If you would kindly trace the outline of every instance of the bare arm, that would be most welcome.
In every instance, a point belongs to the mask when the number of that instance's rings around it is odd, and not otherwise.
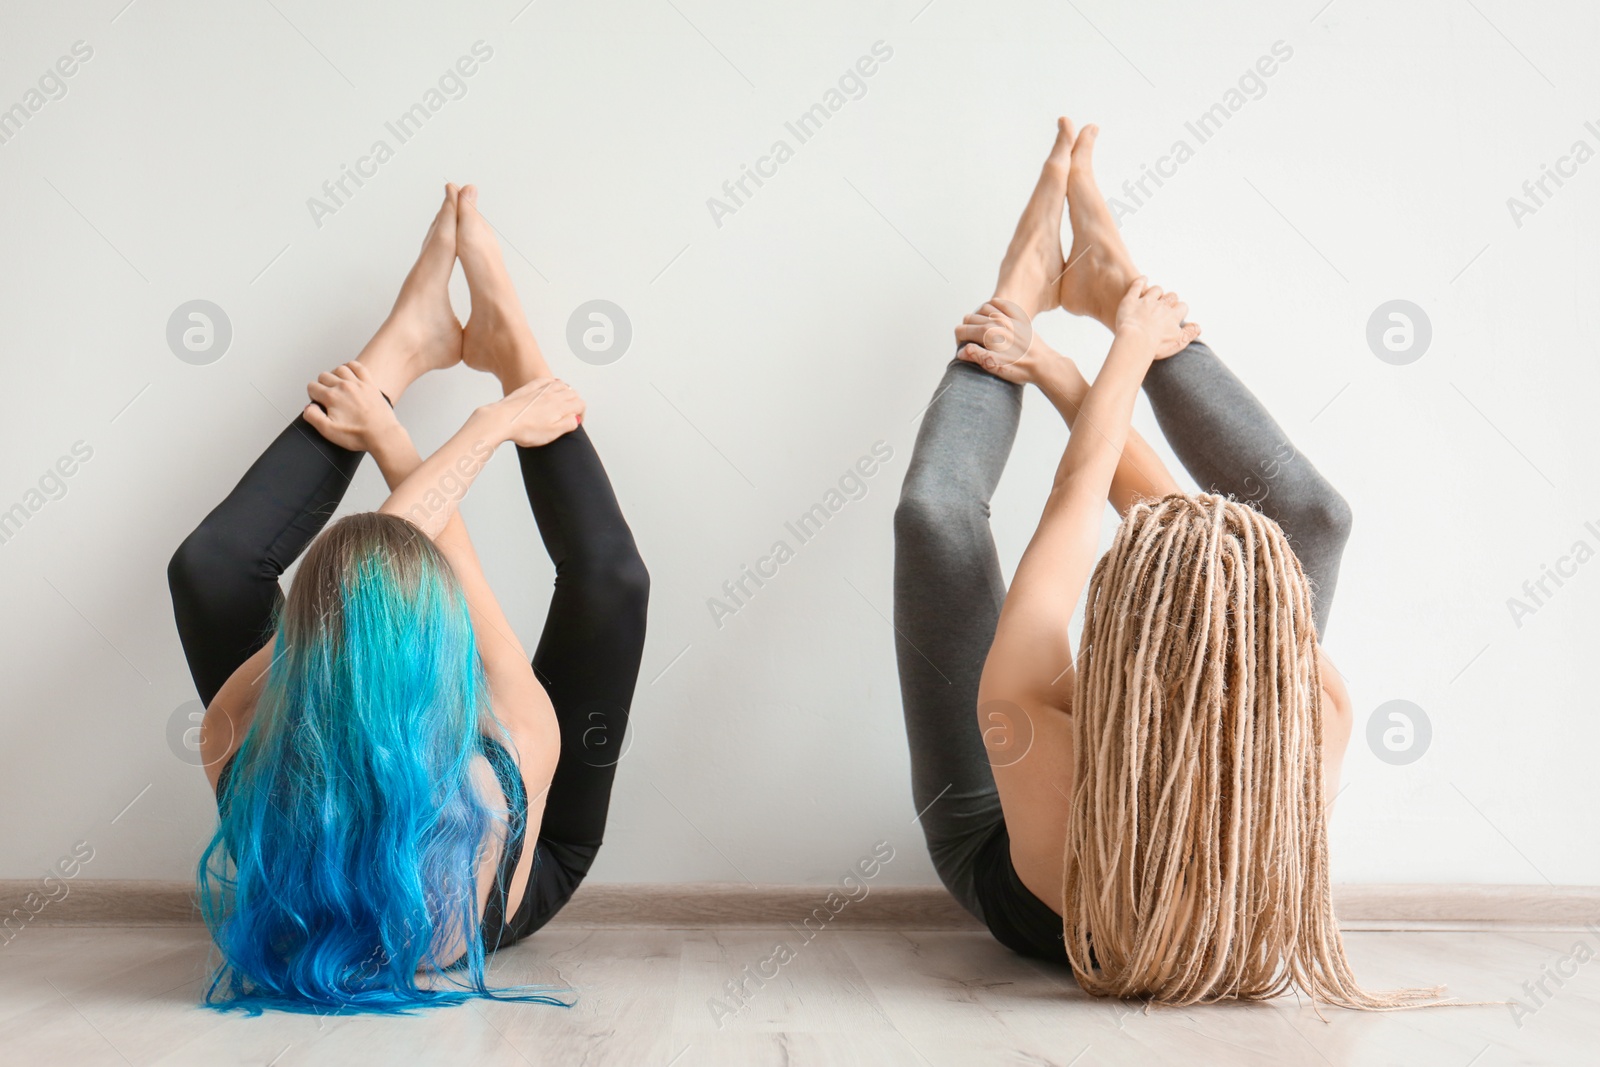
[[[1179,491],[1180,487],[1156,451],[1131,425],[1107,494],[1108,499],[1119,515],[1126,517],[1133,505],[1141,500],[1154,500]],[[1055,358],[1042,364],[1042,372],[1036,383],[1061,415],[1072,432],[1099,432],[1093,425],[1080,419],[1081,407],[1090,390],[1090,385],[1074,362],[1050,351],[1046,345],[1046,351]]]
[[[378,464],[392,492],[379,511],[404,517],[428,533],[449,561],[466,597],[490,690],[493,714],[508,733],[528,797],[527,842],[537,837],[549,786],[559,757],[560,736],[552,704],[532,670],[529,659],[491,588],[457,507],[496,448],[507,441],[537,446],[575,428],[584,406],[567,386],[551,379],[535,382],[473,412],[464,427],[431,456],[424,460],[360,364],[351,364],[337,372],[334,384],[311,389],[311,396],[328,410],[307,408],[307,417],[321,433],[349,446],[365,448]],[[499,862],[499,850],[485,850],[478,868],[479,902],[487,900]],[[513,903],[520,899],[532,868],[534,849],[526,846],[508,892]],[[478,768],[481,788],[492,803],[505,804],[498,782],[486,765]],[[459,945],[442,954],[455,955]]]
[[[1323,695],[1323,733],[1321,745],[1323,765],[1324,803],[1330,812],[1339,791],[1343,760],[1353,731],[1353,708],[1350,696],[1341,675],[1323,650],[1319,647],[1318,653]]]
[[[1075,677],[1066,627],[1082,585],[1025,626],[1013,627],[1024,639],[1013,644],[1004,633],[997,634],[981,692],[979,714],[1012,834],[1013,858],[1024,882],[1047,902],[1059,891],[1059,874],[1074,770],[1069,716]],[[1097,424],[1084,418],[1082,409],[1092,388],[1072,361],[1054,352],[1035,334],[1017,306],[996,299],[966,318],[956,337],[967,343],[961,356],[1008,380],[1037,385],[1076,434],[1099,433]],[[1139,499],[1153,499],[1182,490],[1153,448],[1130,426],[1106,496],[1123,517]],[[1342,679],[1324,652],[1319,652],[1323,687],[1323,761],[1325,792],[1330,807],[1337,793],[1344,754],[1352,731],[1352,708]],[[1021,567],[1012,587],[1012,596],[1029,580]],[[1018,623],[1021,614],[1012,611],[1009,622]],[[1030,630],[1035,634],[1031,648],[1025,641]],[[995,653],[1011,659],[1011,670]],[[1016,695],[1001,695],[1014,686]]]
[[[490,690],[492,714],[505,729],[515,753],[528,802],[524,850],[508,890],[513,901],[521,897],[531,873],[534,851],[531,845],[541,825],[546,796],[556,768],[560,747],[559,729],[550,699],[532,671],[528,656],[492,590],[459,511],[453,508],[448,520],[433,539],[450,563],[465,594]],[[398,494],[393,491],[408,484],[426,465],[402,426],[396,421],[372,442],[370,450],[391,489],[391,502]],[[505,841],[496,849],[484,849],[478,863],[477,878],[480,907],[492,890]],[[485,763],[477,768],[478,787],[491,804],[503,808],[509,805],[491,768]],[[466,946],[455,941],[440,950],[443,958],[455,958]],[[495,735],[499,730],[487,721],[483,731]]]
[[[1080,430],[1071,434],[1037,528],[1019,564],[1003,606],[996,635],[985,666],[986,697],[1050,699],[1054,680],[1072,664],[1067,625],[1097,556],[1101,516],[1129,434],[1133,403],[1152,355],[1149,341],[1131,330],[1118,335],[1095,382],[1076,412]]]
[[[959,356],[1009,381],[1037,386],[1052,403],[1072,431],[1077,429],[1080,408],[1091,387],[1075,363],[1051,348],[1034,331],[1019,306],[996,297],[965,318],[956,331],[957,340],[966,343]],[[1131,427],[1107,496],[1120,515],[1125,516],[1134,503],[1142,499],[1156,499],[1181,489],[1157,453],[1141,435]]]
[[[1136,430],[1130,429],[1109,493],[1109,500],[1124,518],[1133,504],[1142,499],[1151,500],[1182,490],[1158,454]],[[1323,694],[1323,771],[1326,801],[1330,809],[1339,790],[1343,761],[1353,729],[1353,707],[1346,684],[1324,649],[1318,652]],[[1041,351],[1032,380],[1051,401],[1072,430],[1076,433],[1078,412],[1091,386],[1073,361],[1054,352],[1035,335],[1032,344]],[[1070,691],[1074,672],[1069,671],[1054,688],[1064,694]]]
[[[1073,767],[1072,741],[1069,721],[1073,663],[1068,627],[1098,553],[1102,509],[1114,491],[1121,511],[1142,495],[1159,495],[1177,486],[1142,441],[1136,451],[1143,464],[1125,451],[1132,437],[1131,415],[1145,372],[1158,352],[1174,351],[1186,344],[1182,305],[1153,289],[1146,292],[1141,278],[1124,299],[1112,346],[1093,385],[1082,391],[1070,375],[1040,374],[1035,380],[1074,427],[1037,528],[1014,575],[980,682],[980,709],[992,718],[997,709],[1015,719],[1015,727],[1000,734],[1028,737],[1024,755],[995,760],[994,773],[1011,838],[1012,858],[1022,882],[1044,901],[1058,897]],[[997,738],[991,721],[985,739]]]
[[[444,511],[441,502],[449,501],[449,517],[431,537],[449,561],[464,591],[496,708],[511,711],[525,702],[516,698],[524,677],[535,686],[527,655],[490,586],[456,505],[495,449],[477,431],[491,428],[469,422],[467,427],[425,462],[404,429],[396,420],[371,442],[370,451],[392,492],[380,512],[402,515],[428,532],[421,519],[433,519],[431,512]],[[453,446],[465,438],[471,442],[452,464],[435,461],[448,460]],[[409,514],[389,510],[392,503],[419,498]],[[441,481],[429,487],[423,481],[429,472],[442,470]]]
[[[557,745],[552,708],[532,673],[527,655],[488,584],[456,506],[510,428],[509,412],[491,405],[474,413],[465,426],[425,462],[360,363],[351,363],[326,376],[336,384],[312,386],[318,401],[327,408],[307,407],[307,418],[317,430],[343,446],[371,452],[392,491],[380,512],[401,515],[425,530],[449,560],[466,597],[491,694],[493,714],[504,722],[521,751],[525,777],[542,778],[541,784],[530,781],[530,797],[547,787],[549,776],[540,767],[540,755],[548,752],[551,774]],[[249,729],[276,644],[271,641],[236,670],[215,697],[202,725],[201,748],[205,769],[214,789],[221,769]]]
[[[514,404],[509,398],[475,409],[462,428],[431,456],[423,460],[364,365],[353,361],[322,377],[307,389],[315,403],[305,409],[306,418],[320,433],[342,446],[361,449],[372,455],[391,491],[378,512],[406,518],[431,538],[448,559],[464,590],[496,706],[514,710],[522,701],[500,699],[505,688],[520,685],[522,674],[532,678],[527,656],[489,586],[457,508],[496,449],[517,433],[517,417],[527,415],[526,397]]]
[[[456,516],[459,504],[495,450],[508,439],[509,424],[504,411],[489,405],[476,409],[461,428],[426,460],[419,456],[399,422],[395,420],[368,446],[390,485],[390,496],[377,510],[381,513],[407,518],[435,541]]]

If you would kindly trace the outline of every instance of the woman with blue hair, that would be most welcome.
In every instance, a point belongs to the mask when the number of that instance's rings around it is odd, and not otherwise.
[[[491,990],[485,979],[486,955],[539,929],[572,896],[600,846],[644,641],[648,576],[599,459],[582,425],[584,402],[553,376],[535,342],[473,188],[451,187],[390,316],[357,358],[309,384],[310,403],[173,555],[168,576],[183,649],[206,710],[200,746],[221,819],[197,871],[201,905],[222,958],[205,1000],[217,1008],[389,1011],[489,997],[560,1003],[548,989]],[[486,462],[507,441],[515,444],[526,490],[556,577],[545,627],[531,664],[486,580],[457,506]],[[477,409],[446,444],[424,461],[393,414],[393,404],[417,376],[460,363],[498,376],[505,398]],[[391,490],[382,507],[328,524],[365,452],[372,454]],[[459,257],[471,292],[472,312],[464,330],[451,309],[446,284]],[[277,579],[304,552],[285,599]]]

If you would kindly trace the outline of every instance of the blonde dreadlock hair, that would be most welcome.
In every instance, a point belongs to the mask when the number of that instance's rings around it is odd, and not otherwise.
[[[1257,510],[1220,496],[1176,494],[1133,507],[1091,577],[1073,707],[1076,773],[1066,850],[1063,909],[1066,948],[1081,985],[1089,992],[1175,1005],[1272,997],[1298,987],[1316,1000],[1371,1010],[1405,1006],[1438,991],[1366,992],[1352,975],[1331,905],[1321,749],[1322,690],[1309,584],[1281,529]]]

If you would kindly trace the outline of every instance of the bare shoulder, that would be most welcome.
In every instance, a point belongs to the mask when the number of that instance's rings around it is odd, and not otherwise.
[[[1348,720],[1353,712],[1352,701],[1343,677],[1326,653],[1319,648],[1319,670],[1324,698],[1324,718],[1338,717]]]
[[[545,785],[554,774],[561,747],[560,729],[552,703],[542,687],[535,681],[529,689],[518,693],[514,699],[502,700],[497,697],[493,706],[496,716],[504,726],[513,746],[515,756],[526,780],[532,785],[537,782]]]
[[[214,790],[223,766],[238,749],[251,725],[272,659],[275,641],[270,641],[234,671],[207,707],[201,726],[200,751],[203,767]]]

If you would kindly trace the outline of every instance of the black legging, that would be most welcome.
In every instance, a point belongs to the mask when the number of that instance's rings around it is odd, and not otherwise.
[[[621,751],[644,642],[649,578],[602,465],[584,429],[580,428],[540,448],[517,448],[524,483],[539,530],[557,572],[549,612],[531,665],[554,705],[561,735],[561,755],[548,795],[526,894],[499,943],[507,944],[541,927],[563,906],[586,875],[602,842],[616,766]],[[178,631],[199,696],[208,706],[227,678],[272,638],[281,592],[278,579],[334,514],[363,456],[324,440],[302,416],[285,429],[175,553],[167,570]]]

